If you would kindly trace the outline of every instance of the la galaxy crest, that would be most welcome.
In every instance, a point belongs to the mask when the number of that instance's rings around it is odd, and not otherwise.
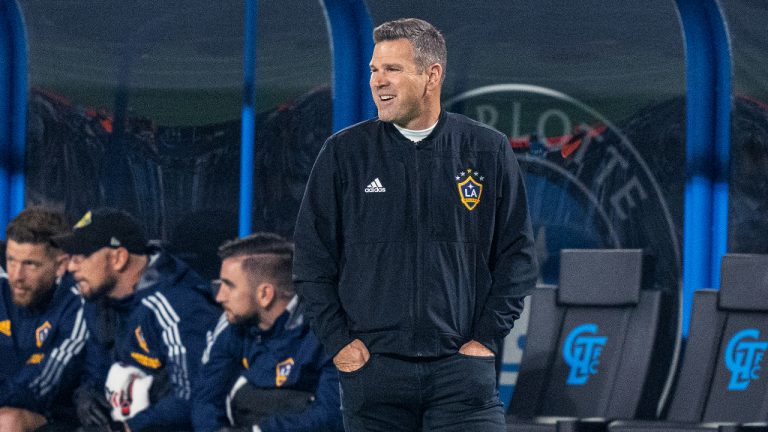
[[[457,183],[458,193],[462,204],[470,211],[474,210],[479,203],[482,197],[484,176],[480,175],[478,171],[469,168],[456,174],[455,179]]]
[[[36,347],[41,348],[45,340],[48,336],[51,330],[52,326],[49,321],[45,321],[42,325],[37,328],[35,333],[36,337]]]
[[[135,336],[138,344],[141,349],[147,353],[149,353],[150,352],[146,340],[144,339],[142,331],[141,326],[137,326],[135,330]]]
[[[2,320],[4,321],[0,321],[0,333],[1,333],[7,336],[11,336],[11,321],[9,320]]]
[[[276,366],[276,381],[275,383],[277,387],[282,386],[287,380],[290,374],[295,363],[293,358],[289,358],[280,362]]]

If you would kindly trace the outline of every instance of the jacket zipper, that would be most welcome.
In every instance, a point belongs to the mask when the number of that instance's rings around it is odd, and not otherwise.
[[[421,270],[421,264],[423,252],[423,233],[420,226],[421,216],[421,182],[420,178],[421,164],[420,158],[421,148],[420,143],[415,143],[416,179],[415,195],[416,207],[415,217],[416,221],[415,225],[416,233],[416,255],[415,276],[414,280],[415,284],[413,292],[414,298],[413,304],[414,312],[412,313],[414,329],[414,338],[413,342],[417,357],[421,357],[425,355],[422,349],[420,341],[421,305]]]

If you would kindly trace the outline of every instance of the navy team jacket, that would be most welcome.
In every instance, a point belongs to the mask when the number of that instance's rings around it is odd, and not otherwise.
[[[507,334],[522,311],[524,297],[534,289],[537,274],[532,230],[522,175],[508,139],[499,132],[463,116],[443,111],[430,135],[416,144],[407,139],[390,123],[373,119],[343,130],[330,137],[320,151],[307,184],[296,224],[293,272],[297,290],[305,303],[314,330],[332,356],[357,337],[374,353],[386,353],[412,357],[436,357],[454,354],[464,343],[474,339],[498,354],[498,342]]]
[[[280,316],[270,330],[262,331],[255,325],[230,325],[223,314],[209,338],[209,342],[203,357],[198,380],[195,385],[193,415],[194,431],[203,432],[215,431],[229,424],[226,414],[225,399],[235,381],[242,375],[254,387],[271,389],[282,388],[312,392],[316,398],[304,412],[290,415],[276,413],[260,422],[259,427],[265,432],[288,432],[343,431],[340,403],[338,375],[335,367],[305,320],[303,306],[295,297],[284,314]]]
[[[127,422],[132,431],[137,432],[150,428],[161,428],[168,430],[187,428],[190,422],[190,406],[193,377],[205,346],[206,331],[214,325],[221,311],[212,298],[209,284],[183,262],[164,252],[157,252],[149,257],[149,263],[132,295],[118,300],[106,298],[85,304],[86,321],[92,336],[86,346],[86,382],[98,389],[103,389],[109,367],[115,362],[122,362],[139,368],[151,375],[167,377],[171,391]]]
[[[88,334],[84,321],[82,302],[73,279],[67,273],[55,286],[52,298],[44,307],[34,310],[17,306],[12,301],[10,286],[5,271],[0,267],[0,366],[0,406],[12,406],[26,409],[48,417],[55,404],[68,404],[75,385],[83,350]]]

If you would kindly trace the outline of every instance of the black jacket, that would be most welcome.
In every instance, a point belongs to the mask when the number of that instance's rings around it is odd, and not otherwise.
[[[341,131],[329,138],[319,153],[307,185],[296,226],[295,241],[294,280],[307,305],[314,329],[331,356],[357,337],[373,352],[416,357],[433,357],[455,353],[462,344],[473,339],[498,352],[497,342],[509,331],[522,310],[523,298],[533,289],[537,275],[531,227],[522,175],[508,140],[501,133],[461,115],[443,112],[432,134],[415,144],[401,135],[392,124],[373,119]]]

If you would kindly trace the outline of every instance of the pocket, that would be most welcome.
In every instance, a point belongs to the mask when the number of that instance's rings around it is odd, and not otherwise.
[[[346,372],[338,371],[340,386],[341,406],[342,412],[353,413],[358,413],[365,407],[366,393],[366,385],[369,380],[366,377],[367,372],[371,369],[372,363],[374,362],[376,355],[372,354],[366,363],[358,369],[350,372]]]
[[[371,364],[374,358],[375,354],[371,354],[368,360],[362,366],[355,370],[347,372],[343,371],[337,369],[339,374],[343,377],[344,376],[350,377],[363,373]]]
[[[457,353],[458,362],[463,374],[465,387],[467,392],[467,404],[477,406],[485,405],[494,400],[497,396],[495,358],[496,357],[492,356],[485,357],[473,356]]]

